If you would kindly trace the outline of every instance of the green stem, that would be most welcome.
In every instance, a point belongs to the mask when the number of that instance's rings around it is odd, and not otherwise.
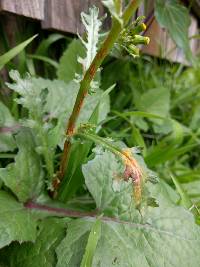
[[[81,137],[79,138],[84,139],[94,142],[96,144],[98,144],[107,149],[114,154],[118,156],[123,153],[122,152],[121,149],[117,147],[112,145],[111,143],[107,141],[103,138],[99,136],[94,134],[84,133],[79,133],[75,134],[75,137]]]
[[[132,164],[131,161],[132,161],[132,157],[131,157],[125,153],[124,152],[121,148],[114,145],[110,142],[99,136],[94,134],[88,133],[77,133],[73,136],[88,140],[100,145],[108,150],[114,154],[120,159],[125,158]]]
[[[68,163],[70,155],[71,147],[71,142],[69,137],[73,135],[75,130],[75,126],[80,113],[81,108],[82,108],[85,97],[87,96],[90,85],[97,71],[105,58],[113,46],[117,39],[120,33],[123,28],[128,22],[140,4],[141,0],[131,0],[129,4],[125,10],[122,16],[123,26],[115,19],[113,19],[112,27],[107,37],[101,46],[95,57],[92,62],[89,68],[86,72],[80,84],[80,88],[76,99],[75,104],[67,125],[66,132],[67,137],[64,144],[64,148],[60,166],[58,174],[56,179],[53,185],[56,191],[60,183],[64,176]]]

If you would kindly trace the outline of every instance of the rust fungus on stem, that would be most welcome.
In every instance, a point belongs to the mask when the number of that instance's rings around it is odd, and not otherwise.
[[[141,201],[142,193],[142,170],[136,159],[133,157],[130,149],[124,149],[126,150],[122,150],[122,158],[125,165],[124,178],[125,181],[128,181],[130,177],[134,186],[134,193],[133,191],[135,202],[136,200],[136,205],[139,205]]]

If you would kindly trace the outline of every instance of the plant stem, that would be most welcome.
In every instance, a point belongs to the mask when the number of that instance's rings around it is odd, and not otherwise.
[[[117,156],[124,153],[119,148],[115,146],[114,146],[110,143],[108,142],[103,138],[99,136],[94,134],[84,133],[78,133],[74,135],[83,139],[89,140],[95,143],[96,144],[98,144],[105,148],[106,148],[110,151]]]
[[[96,144],[98,144],[105,148],[114,154],[121,159],[124,158],[131,164],[133,163],[131,163],[133,159],[131,156],[127,155],[127,153],[123,151],[123,150],[107,141],[103,138],[97,135],[88,133],[78,133],[74,135],[83,139],[89,140],[95,143]]]
[[[25,202],[24,207],[31,210],[36,210],[38,211],[47,213],[51,215],[52,216],[63,217],[80,218],[97,219],[102,214],[97,211],[86,212],[68,209],[64,208],[60,208],[38,203],[31,201],[30,201],[26,203]],[[153,229],[149,224],[141,224],[123,220],[113,217],[101,216],[100,219],[101,221],[108,222],[114,222],[116,223],[130,225],[130,226],[138,228],[142,228]]]
[[[90,85],[98,69],[116,41],[120,33],[123,28],[128,22],[133,14],[140,4],[141,0],[131,0],[129,4],[125,10],[122,16],[123,22],[123,27],[117,20],[113,18],[112,27],[107,37],[100,48],[92,62],[89,68],[86,72],[80,84],[80,88],[76,99],[75,104],[67,125],[66,132],[67,137],[64,144],[64,148],[60,166],[58,174],[56,179],[53,184],[54,189],[57,190],[59,185],[63,178],[68,164],[71,148],[71,144],[70,137],[73,136],[75,130],[75,126],[80,113],[81,108],[82,108],[85,97],[87,96]]]

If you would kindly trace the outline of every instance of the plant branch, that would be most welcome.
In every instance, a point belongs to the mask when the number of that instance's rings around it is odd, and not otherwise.
[[[112,27],[107,37],[101,46],[95,57],[92,62],[89,68],[86,72],[80,84],[80,88],[76,99],[75,104],[67,125],[66,132],[67,137],[65,141],[64,146],[63,154],[61,160],[59,171],[56,178],[53,183],[54,190],[57,190],[64,176],[68,163],[70,155],[71,148],[71,144],[70,137],[73,136],[75,130],[75,126],[80,113],[81,108],[82,108],[85,97],[87,96],[90,85],[98,69],[116,41],[120,33],[123,28],[128,22],[133,14],[140,4],[141,0],[131,0],[129,4],[125,10],[122,16],[123,26],[115,19],[113,19]]]

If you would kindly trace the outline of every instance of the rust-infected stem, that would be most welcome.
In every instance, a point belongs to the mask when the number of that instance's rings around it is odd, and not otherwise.
[[[67,137],[64,144],[64,148],[60,166],[58,174],[56,179],[53,184],[55,190],[57,190],[64,176],[66,168],[68,164],[70,153],[71,148],[71,144],[70,137],[73,136],[75,130],[75,126],[80,113],[81,108],[82,108],[85,97],[87,96],[90,85],[98,69],[102,63],[104,59],[111,49],[116,41],[120,33],[123,28],[128,22],[133,14],[140,4],[141,0],[131,0],[129,4],[125,10],[122,16],[123,26],[115,19],[113,19],[112,27],[107,37],[101,46],[95,57],[92,62],[89,68],[86,72],[80,84],[80,88],[76,99],[75,104],[67,125],[66,132]]]

